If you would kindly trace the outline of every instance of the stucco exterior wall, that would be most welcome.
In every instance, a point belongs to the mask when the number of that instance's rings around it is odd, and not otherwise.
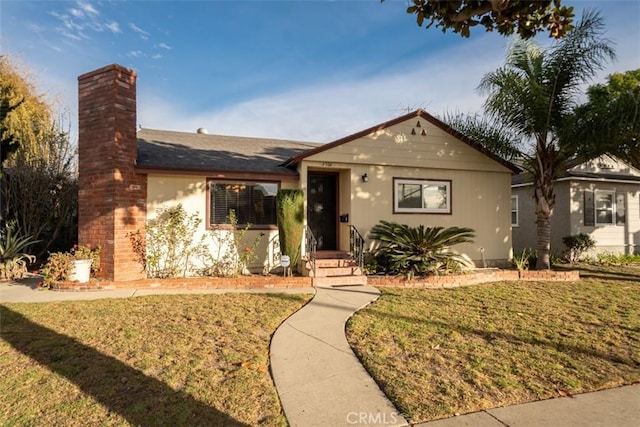
[[[510,187],[511,171],[507,168],[423,119],[415,118],[370,135],[310,156],[302,162],[300,169],[301,185],[306,186],[307,171],[339,171],[340,192],[338,209],[340,214],[349,214],[349,223],[340,224],[340,249],[347,250],[349,243],[349,224],[354,225],[365,238],[370,248],[374,243],[368,237],[371,228],[381,220],[392,221],[411,225],[472,227],[476,233],[475,243],[463,245],[454,249],[464,253],[481,267],[483,256],[487,264],[508,260],[511,256],[510,203]],[[394,213],[393,178],[451,180],[452,214],[418,214]],[[370,181],[363,183],[362,176],[366,172]],[[420,135],[423,129],[427,135]],[[421,126],[416,128],[418,120]]]
[[[156,217],[159,209],[175,206],[180,203],[189,214],[196,213],[201,221],[197,232],[192,241],[197,242],[203,235],[212,254],[217,255],[226,251],[229,247],[218,247],[219,240],[211,235],[212,230],[207,230],[207,176],[192,176],[168,174],[166,175],[149,175],[147,191],[147,219],[152,219]],[[243,246],[250,246],[257,237],[261,235],[259,244],[256,249],[258,260],[250,265],[249,269],[254,272],[260,272],[273,269],[277,266],[278,246],[277,239],[278,233],[277,229],[261,229],[257,230],[248,230],[243,239]],[[280,188],[297,188],[297,181],[280,181]],[[198,268],[203,265],[199,262],[194,262],[194,267]],[[215,233],[229,234],[229,231],[215,231]]]

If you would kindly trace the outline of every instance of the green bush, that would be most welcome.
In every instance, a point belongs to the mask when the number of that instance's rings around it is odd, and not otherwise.
[[[636,264],[640,263],[640,254],[627,254],[617,253],[604,252],[602,253],[598,253],[593,260],[589,260],[593,263],[604,265],[623,265]]]
[[[568,257],[569,262],[575,262],[579,260],[584,254],[586,252],[595,247],[596,242],[590,236],[586,234],[581,233],[579,234],[566,236],[562,238],[563,244],[567,247],[568,251]]]
[[[276,198],[277,216],[281,254],[290,256],[291,268],[296,270],[300,257],[304,226],[304,194],[302,190],[298,189],[282,189],[278,191]]]
[[[204,235],[199,242],[193,243],[201,220],[196,213],[189,215],[180,204],[172,207],[159,209],[156,218],[148,221],[145,228],[146,232],[146,264],[147,276],[160,278],[186,276],[189,272],[191,267],[191,261],[195,256],[203,251],[204,246]]]
[[[30,236],[23,236],[14,223],[9,223],[0,234],[0,279],[6,279],[11,280],[23,277],[27,270],[27,264],[35,262],[35,257],[25,252],[30,246],[38,242]]]
[[[519,271],[528,270],[531,265],[535,265],[535,261],[534,259],[532,263],[532,258],[535,259],[535,255],[535,251],[529,248],[522,249],[524,250],[514,252],[513,259],[512,261],[514,265]]]
[[[389,263],[389,273],[404,274],[408,276],[435,273],[441,271],[455,270],[469,265],[468,259],[459,254],[448,252],[449,248],[457,244],[473,242],[475,235],[473,230],[469,228],[451,227],[447,228],[441,227],[425,227],[421,225],[415,227],[386,221],[382,221],[371,229],[371,238],[380,242],[380,246],[374,254],[381,259],[387,259]]]

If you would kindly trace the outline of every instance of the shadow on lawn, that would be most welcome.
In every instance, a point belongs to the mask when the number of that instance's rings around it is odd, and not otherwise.
[[[184,392],[174,390],[164,383],[143,373],[72,338],[61,334],[32,322],[21,314],[0,305],[0,316],[2,320],[1,337],[18,351],[36,361],[55,373],[65,377],[112,412],[119,414],[133,425],[156,426],[174,425],[203,426],[242,426],[246,425],[207,405]]]

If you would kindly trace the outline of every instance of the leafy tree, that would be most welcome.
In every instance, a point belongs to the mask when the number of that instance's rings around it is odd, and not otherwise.
[[[51,108],[42,95],[37,93],[36,89],[28,79],[28,73],[15,67],[9,60],[7,56],[0,56],[0,126],[3,151],[9,164],[12,158],[9,153],[17,153],[18,144],[22,156],[32,159],[40,156],[47,147],[43,147],[41,143],[42,139],[51,129],[53,124]],[[5,140],[13,142],[5,146]]]
[[[575,110],[572,133],[576,143],[575,150],[585,155],[605,151],[613,154],[640,169],[640,69],[619,73],[615,73],[608,76],[606,84],[597,84],[588,88],[588,101]]]
[[[584,13],[581,21],[566,37],[544,50],[525,40],[519,39],[514,42],[504,66],[484,76],[480,85],[480,91],[488,95],[484,105],[488,120],[469,119],[475,126],[473,130],[480,133],[483,126],[491,132],[502,133],[506,148],[519,163],[533,178],[536,205],[537,229],[537,269],[548,269],[550,265],[550,246],[551,218],[555,204],[554,181],[563,170],[586,159],[575,154],[574,106],[581,86],[601,70],[606,62],[615,56],[610,41],[602,38],[603,22],[598,13]],[[471,126],[462,119],[451,124],[464,134]]]
[[[2,164],[3,172],[0,176],[0,214],[3,220],[14,223],[23,233],[41,242],[29,249],[40,256],[57,243],[62,247],[54,249],[67,249],[76,238],[76,221],[77,181],[75,173],[75,150],[69,141],[68,134],[60,130],[60,126],[52,119],[51,108],[28,80],[27,73],[13,66],[7,56],[0,56],[0,137],[2,141]]]
[[[560,0],[549,1],[481,0],[450,0],[442,1],[420,0],[412,0],[412,5],[407,8],[407,13],[415,15],[417,24],[421,27],[426,20],[428,29],[432,26],[441,27],[443,32],[450,30],[464,37],[470,37],[471,28],[477,26],[483,27],[488,31],[496,31],[503,35],[511,35],[515,33],[525,40],[534,36],[539,32],[548,30],[551,37],[558,39],[566,36],[573,27],[573,8],[562,6]]]

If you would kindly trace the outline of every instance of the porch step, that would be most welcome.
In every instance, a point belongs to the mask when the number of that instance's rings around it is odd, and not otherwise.
[[[315,277],[326,277],[349,276],[354,276],[362,275],[362,269],[356,265],[344,267],[322,266],[316,265],[316,273]],[[309,271],[309,276],[314,277],[313,271]]]
[[[312,286],[336,286],[363,285],[367,285],[367,277],[363,274],[363,270],[359,267],[357,262],[347,252],[335,251],[319,251],[316,256],[315,265],[315,273],[311,263],[307,261],[305,264],[306,275],[312,277]]]
[[[337,286],[360,285],[367,285],[367,276],[361,275],[355,275],[353,276],[346,276],[324,277],[316,277],[312,278],[312,286],[322,286],[326,287]]]
[[[349,259],[345,258],[336,258],[332,259],[316,259],[316,268],[338,268],[357,267],[356,261],[350,258]],[[310,265],[307,266],[310,268]]]

